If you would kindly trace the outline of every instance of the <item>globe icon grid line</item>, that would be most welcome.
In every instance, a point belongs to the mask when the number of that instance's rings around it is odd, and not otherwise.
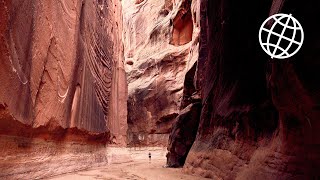
[[[271,16],[264,21],[260,28],[259,34],[259,38],[260,44],[263,50],[273,59],[273,58],[284,59],[292,56],[298,52],[302,45],[303,44],[304,36],[303,30],[301,24],[290,14],[284,14],[281,13]],[[292,37],[288,37],[284,35],[287,29],[289,29],[293,31]],[[267,32],[268,34],[266,42],[262,42],[262,32]],[[282,29],[280,34],[274,31],[276,25],[281,25]],[[285,47],[280,47],[281,41],[282,41],[285,40],[289,42],[289,44]],[[270,29],[265,28],[266,24],[273,19],[274,21]],[[288,52],[294,43],[295,45],[299,46],[291,53]],[[277,39],[276,43],[271,43],[271,35],[273,35],[273,37],[277,37]],[[295,40],[296,36],[299,32],[301,36],[300,41],[301,42],[299,42]],[[284,23],[280,21],[284,19],[286,22]],[[290,22],[292,22],[292,26],[289,25]],[[271,51],[271,47],[273,48],[272,53]],[[280,51],[279,55],[276,53]]]
[[[280,36],[282,35],[275,32],[268,30],[270,29],[263,28],[262,30],[274,35],[275,35],[282,38],[283,39],[290,41],[293,43],[294,43],[298,45],[303,44],[300,42],[296,41],[293,39],[291,39],[285,36]],[[268,43],[264,43],[262,44],[266,44]]]
[[[273,56],[271,57],[272,59],[275,54],[278,48],[280,43],[285,31],[287,26],[288,26],[290,20],[291,19],[287,18],[286,23],[283,29],[282,30],[281,34],[278,39],[277,43],[274,49],[272,54]],[[270,40],[270,36],[272,35],[269,34],[267,42],[271,41]],[[272,27],[271,32],[274,28],[275,27],[276,23],[274,23],[273,28]],[[276,18],[272,18],[277,22],[278,20]],[[285,17],[281,17],[282,19]],[[285,51],[284,51],[282,52],[287,52]]]
[[[265,43],[265,45],[274,47],[276,49],[280,49],[282,51],[281,56],[283,52],[284,53],[288,56],[291,55],[287,52],[286,51],[286,50],[280,47],[273,44],[269,44]],[[276,55],[272,56],[270,57],[272,58],[276,57],[274,56]]]

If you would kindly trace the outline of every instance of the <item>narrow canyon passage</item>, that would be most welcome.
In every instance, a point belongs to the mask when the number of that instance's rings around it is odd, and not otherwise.
[[[251,179],[320,179],[320,28],[317,24],[320,18],[320,1],[280,0],[125,0],[0,0],[0,179],[145,179],[149,180],[208,179],[246,180]],[[282,49],[284,55],[297,43],[300,48],[295,55],[282,59],[264,52],[266,46],[289,46]],[[262,43],[259,35],[261,29],[267,32],[267,43]],[[276,14],[288,18],[285,25],[282,18],[264,21]],[[300,42],[298,42],[296,30],[300,32]],[[291,26],[297,21],[301,22],[299,26]],[[288,32],[292,39],[282,34]]]

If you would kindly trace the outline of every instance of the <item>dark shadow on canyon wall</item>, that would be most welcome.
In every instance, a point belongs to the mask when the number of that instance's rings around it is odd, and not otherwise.
[[[168,159],[168,166],[184,166],[185,171],[211,178],[236,179],[290,179],[310,179],[319,177],[320,159],[319,121],[320,83],[320,45],[320,27],[314,24],[319,21],[320,13],[320,3],[316,1],[305,2],[296,0],[265,0],[261,1],[201,0],[200,4],[201,32],[200,36],[199,57],[193,82],[196,90],[202,101],[201,115],[199,119],[199,126],[187,127],[177,122],[170,135]],[[264,53],[259,44],[258,37],[259,27],[268,16],[279,12],[290,13],[299,20],[304,29],[305,39],[302,49],[292,58],[284,60],[273,60]],[[183,144],[187,140],[175,135],[178,128],[182,131],[192,131],[197,130],[197,134],[189,153],[177,153],[178,145]],[[189,94],[188,89],[184,89],[184,94]],[[185,163],[179,160],[186,158]],[[176,147],[170,147],[174,143]]]

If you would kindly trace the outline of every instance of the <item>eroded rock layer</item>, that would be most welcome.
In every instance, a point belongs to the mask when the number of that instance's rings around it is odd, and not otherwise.
[[[184,97],[200,95],[202,102],[202,108],[199,123],[197,136],[186,158],[184,168],[186,172],[192,173],[215,179],[315,179],[320,176],[320,143],[319,139],[320,117],[319,104],[320,100],[319,47],[320,39],[318,26],[314,25],[320,15],[319,13],[320,3],[315,1],[304,2],[296,0],[288,1],[281,0],[263,1],[201,0],[197,2],[199,8],[197,12],[200,17],[201,31],[200,35],[199,56],[193,83],[185,83]],[[291,14],[299,20],[303,27],[306,37],[301,50],[292,58],[284,60],[272,60],[264,53],[259,44],[258,37],[259,27],[268,16],[279,12]],[[176,135],[176,130],[185,131],[190,127],[180,123],[171,133],[170,144],[177,144],[177,148],[171,147],[168,159],[169,165],[178,164],[185,155],[177,152],[186,139]],[[193,102],[184,100],[184,107]]]
[[[123,48],[121,39],[122,25],[121,5],[119,1],[93,0],[73,1],[69,0],[47,1],[16,1],[0,0],[0,7],[0,97],[0,133],[2,142],[7,141],[6,136],[15,136],[26,138],[30,141],[34,138],[43,138],[61,143],[65,141],[99,142],[103,144],[110,142],[118,144],[125,144],[126,129],[126,82],[123,64]],[[84,161],[81,167],[87,167],[94,162],[99,160]],[[5,162],[1,164],[1,169],[6,168],[8,173],[14,164],[8,167]],[[34,150],[33,143],[29,143],[27,153]],[[11,151],[5,146],[1,146],[1,151]],[[18,152],[23,153],[18,145]],[[76,162],[73,169],[78,169]],[[1,176],[8,177],[2,172]],[[23,177],[23,172],[20,177],[17,171],[19,178]],[[24,161],[20,159],[18,163]],[[72,170],[72,165],[68,170]]]
[[[168,135],[178,113],[182,97],[184,77],[188,69],[192,67],[198,55],[196,47],[198,43],[198,28],[195,23],[195,18],[192,14],[195,5],[189,0],[178,0],[180,1],[166,0],[161,1],[155,0],[136,1],[128,0],[122,1],[123,7],[123,30],[125,62],[125,67],[128,77],[128,143],[131,145],[139,144],[146,145],[167,145]]]

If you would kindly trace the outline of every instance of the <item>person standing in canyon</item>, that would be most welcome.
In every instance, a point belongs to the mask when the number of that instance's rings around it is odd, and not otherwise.
[[[151,153],[149,152],[148,156],[149,154],[149,164],[151,161]]]

